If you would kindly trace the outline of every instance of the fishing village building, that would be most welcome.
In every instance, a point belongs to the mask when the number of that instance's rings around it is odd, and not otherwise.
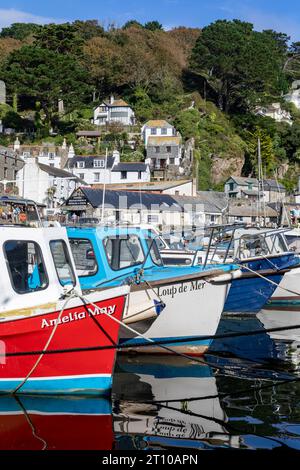
[[[24,165],[24,161],[11,149],[0,145],[0,188],[5,191],[10,187],[14,187],[17,176],[18,171],[22,169]]]
[[[68,159],[67,168],[72,174],[76,175],[79,179],[84,180],[87,185],[102,184],[139,183],[150,182],[150,172],[149,165],[143,162],[120,162],[120,154],[116,149],[107,158],[107,162],[105,155],[76,156],[76,155]]]
[[[118,123],[124,126],[130,126],[135,124],[135,115],[133,110],[128,103],[127,103],[122,99],[115,99],[112,95],[109,100],[104,100],[101,104],[94,108],[93,113],[93,123],[98,126],[103,126],[108,125],[114,123]]]
[[[271,179],[264,179],[260,187],[260,196],[259,193],[259,182],[257,178],[246,177],[230,176],[230,178],[225,182],[224,191],[226,195],[230,198],[248,199],[256,202],[259,198],[263,201],[267,203],[275,202],[279,202],[284,200],[286,196],[286,190],[284,186],[280,183],[275,180]]]

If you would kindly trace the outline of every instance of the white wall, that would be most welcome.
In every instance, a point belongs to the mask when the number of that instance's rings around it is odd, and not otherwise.
[[[175,195],[180,195],[193,196],[193,186],[192,181],[176,186],[173,187],[165,190],[163,192],[164,194]]]
[[[164,128],[164,126],[162,127],[154,127],[156,130],[156,134],[151,134],[151,130],[152,128],[145,125],[142,128],[142,136],[144,140],[144,144],[147,145],[148,141],[148,138],[152,136],[153,137],[164,136],[164,137],[168,136],[172,136],[176,135],[174,132],[174,128],[172,127],[165,127],[167,131],[167,133],[166,134],[162,134],[162,128]]]
[[[48,174],[47,172],[41,170],[38,165],[35,157],[26,158],[26,163],[22,169],[17,172],[17,186],[19,190],[19,195],[25,198],[34,200],[35,202],[42,203],[48,203],[47,190],[54,186],[56,189],[53,200],[55,206],[59,205],[62,199],[67,199],[76,187],[76,182],[65,178],[57,178]]]

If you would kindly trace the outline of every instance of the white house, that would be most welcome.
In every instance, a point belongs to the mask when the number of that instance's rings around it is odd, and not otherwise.
[[[88,156],[75,156],[68,161],[68,170],[89,185],[105,184],[134,183],[150,181],[150,172],[149,165],[142,162],[120,162],[120,156],[119,152],[115,150],[112,155],[108,155],[106,165],[106,158],[104,155]]]
[[[49,207],[58,207],[63,201],[67,199],[77,186],[82,182],[74,175],[64,170],[41,163],[34,157],[26,157],[25,164],[22,169],[17,172],[17,186],[19,191],[19,195],[25,198],[33,200],[38,203],[45,204]]]
[[[110,100],[106,100],[96,107],[93,112],[93,123],[96,125],[102,126],[113,123],[120,123],[123,125],[127,126],[135,124],[135,117],[133,109],[127,104],[124,100],[120,99],[115,100],[113,96],[111,96]]]
[[[31,145],[21,144],[17,137],[13,145],[13,148],[17,155],[22,158],[26,162],[27,158],[35,157],[39,163],[52,167],[57,168],[62,168],[66,161],[68,153],[67,145],[65,139],[61,147],[51,143],[44,143],[41,145]],[[72,151],[72,144],[70,148]]]
[[[157,137],[162,136],[164,137],[169,136],[175,136],[177,135],[176,130],[173,126],[166,121],[164,120],[149,120],[142,126],[141,130],[141,134],[142,138],[144,141],[144,145],[147,146],[149,137],[153,136]]]

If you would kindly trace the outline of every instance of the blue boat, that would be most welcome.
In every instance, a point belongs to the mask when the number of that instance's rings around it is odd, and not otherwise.
[[[198,355],[206,351],[212,340],[200,336],[213,336],[216,332],[230,286],[232,278],[240,273],[234,264],[218,265],[179,267],[164,266],[159,253],[153,233],[149,229],[133,227],[68,227],[67,231],[80,283],[83,290],[100,289],[131,282],[132,286],[127,309],[122,320],[128,327],[121,329],[120,340],[139,352],[168,353],[175,351]],[[152,343],[167,342],[168,350]],[[196,336],[200,339],[194,342],[188,338]],[[147,347],[140,348],[146,343]]]
[[[256,313],[260,311],[272,296],[286,273],[299,266],[299,257],[293,252],[288,251],[282,230],[267,230],[263,231],[256,229],[237,229],[235,235],[233,252],[228,261],[234,260],[241,268],[244,274],[242,278],[234,280],[224,307],[224,312],[239,313]],[[253,273],[259,274],[253,278]]]

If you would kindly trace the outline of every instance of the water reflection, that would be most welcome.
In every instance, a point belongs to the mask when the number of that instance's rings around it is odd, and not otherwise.
[[[0,398],[0,450],[74,450],[79,449],[84,450],[99,449],[108,450],[112,449],[113,441],[111,403],[104,398],[68,397],[42,397],[24,396],[16,398],[10,396]]]
[[[115,371],[112,402],[103,398],[73,397],[44,397],[22,396],[18,398],[0,396],[0,450],[118,449],[215,448],[270,448],[286,446],[300,449],[300,391],[299,358],[300,330],[291,329],[283,332],[267,333],[264,329],[299,324],[300,310],[265,310],[250,318],[240,317],[222,319],[219,332],[261,330],[261,334],[214,341],[213,351],[205,356],[205,364],[177,357],[144,355],[134,356],[119,355]]]
[[[135,448],[199,447],[228,446],[237,447],[239,443],[239,437],[230,436],[226,429],[227,417],[220,404],[216,380],[209,366],[184,359],[163,356],[159,357],[150,356],[144,357],[119,357],[118,362],[119,368],[114,387],[114,431],[116,435],[118,449],[129,445]],[[124,381],[128,387],[124,389]]]
[[[299,369],[300,355],[300,328],[296,329],[291,329],[268,333],[268,337],[272,338],[278,359],[290,362],[294,365],[295,370]],[[263,325],[265,329],[286,327],[286,326],[290,327],[300,324],[300,306],[291,307],[293,306],[281,306],[276,309],[267,308],[259,312],[258,318]]]

